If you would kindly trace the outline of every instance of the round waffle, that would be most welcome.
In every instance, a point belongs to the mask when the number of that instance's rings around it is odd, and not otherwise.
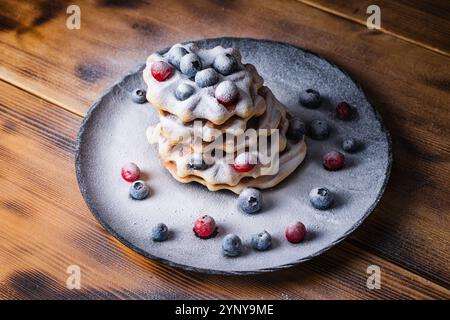
[[[241,63],[239,53],[233,48],[216,47],[212,49],[201,49],[191,44],[176,45],[166,54],[152,54],[148,59],[144,74],[144,79],[148,86],[147,95],[148,100],[159,112],[161,122],[147,130],[147,136],[150,143],[158,144],[159,155],[163,164],[178,181],[185,183],[195,181],[204,185],[210,190],[226,189],[239,193],[243,188],[251,186],[263,189],[276,185],[288,176],[304,159],[306,152],[306,145],[304,139],[297,141],[288,140],[286,136],[289,126],[289,116],[284,105],[277,100],[269,88],[263,86],[263,80],[252,65]],[[205,87],[198,86],[195,80],[180,71],[170,54],[172,49],[196,54],[203,69],[213,67],[217,69],[218,74],[217,82],[212,82]],[[215,98],[215,88],[223,81],[232,81],[238,90],[237,99],[232,105],[225,105],[219,102],[222,92]],[[173,72],[169,77],[157,80],[151,73],[153,64],[160,61],[173,64],[164,68]],[[221,72],[221,66],[213,62],[218,56],[237,61],[231,72]],[[241,159],[244,152],[257,161],[253,164],[245,164],[245,171],[236,166],[238,155]],[[182,84],[188,84],[189,94],[185,99],[176,96],[176,89]],[[188,73],[181,65],[183,72]],[[212,68],[209,72],[216,73]]]
[[[216,55],[223,54],[230,54],[237,55],[238,68],[236,72],[226,76],[218,73],[219,79],[216,85],[203,88],[199,87],[193,79],[174,68],[174,74],[168,79],[162,82],[155,80],[151,73],[151,67],[154,62],[163,61],[168,63],[168,53],[162,55],[155,53],[148,57],[146,67],[143,72],[143,77],[148,87],[147,94],[147,99],[153,106],[159,110],[163,110],[175,115],[184,123],[192,121],[196,119],[205,119],[217,125],[222,124],[235,115],[244,119],[252,117],[260,111],[255,103],[258,91],[263,84],[263,80],[259,75],[253,65],[247,64],[242,64],[239,56],[234,49],[230,48],[226,49],[220,46],[210,49],[200,49],[192,44],[183,45],[179,44],[174,46],[180,46],[186,49],[188,52],[197,54],[200,58],[202,62],[203,69],[210,68]],[[224,80],[229,80],[235,83],[239,91],[239,101],[232,107],[227,107],[219,103],[214,96],[215,88]],[[176,98],[175,93],[178,86],[184,82],[195,88],[195,91],[188,99],[181,101]]]
[[[305,141],[300,141],[300,142],[293,144],[289,141],[288,148],[280,155],[279,164],[279,169],[277,173],[273,175],[265,175],[254,178],[249,176],[242,178],[236,185],[218,184],[210,183],[200,176],[194,175],[190,175],[182,177],[178,176],[176,163],[169,161],[165,162],[164,165],[175,179],[182,183],[197,182],[207,187],[211,191],[216,191],[226,189],[238,194],[245,188],[250,187],[265,189],[275,186],[281,182],[291,174],[303,161],[306,155],[307,147]]]

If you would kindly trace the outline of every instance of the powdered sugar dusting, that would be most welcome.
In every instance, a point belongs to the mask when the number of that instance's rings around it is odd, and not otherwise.
[[[244,62],[254,63],[274,93],[294,116],[299,116],[307,122],[313,119],[323,119],[329,121],[332,131],[329,139],[322,141],[308,140],[308,156],[302,166],[275,188],[263,191],[264,207],[258,215],[244,215],[237,207],[237,196],[230,192],[211,192],[196,184],[180,184],[157,162],[158,153],[157,148],[148,144],[144,133],[149,125],[158,123],[160,115],[147,105],[137,105],[130,100],[130,94],[134,89],[143,87],[142,70],[126,78],[105,95],[87,116],[80,139],[77,167],[82,191],[91,209],[108,230],[135,250],[152,258],[191,270],[225,273],[247,273],[269,271],[289,266],[319,254],[340,240],[359,225],[380,199],[390,168],[390,153],[388,137],[377,115],[357,85],[342,71],[316,55],[286,44],[257,40],[224,38],[199,42],[200,46],[212,48],[217,45],[239,48]],[[129,185],[119,175],[121,164],[134,161],[148,177],[146,181],[151,189],[151,197],[141,201],[133,201],[127,197]],[[321,163],[322,156],[331,149],[341,148],[342,139],[350,133],[356,139],[363,142],[364,148],[354,154],[346,155],[348,165],[338,172],[329,172],[323,169]],[[310,189],[318,186],[325,186],[336,195],[334,208],[322,212],[311,207],[308,196]],[[196,238],[192,231],[193,222],[203,214],[214,216],[220,231],[215,238],[206,241]],[[221,242],[226,233],[235,233],[242,239],[244,250],[239,258],[225,258],[221,251]],[[286,226],[299,220],[305,224],[308,232],[304,242],[296,246],[285,241],[283,231]],[[312,110],[298,106],[299,91],[316,88],[326,100],[318,109]],[[250,235],[266,230],[272,235],[273,247],[265,252],[256,252],[249,247]],[[358,117],[353,121],[335,121],[334,106],[344,100],[356,108]],[[150,229],[158,222],[164,222],[173,233],[167,242],[155,243],[149,237]]]
[[[167,80],[162,82],[155,80],[150,71],[153,64],[157,62],[162,61],[169,63],[169,53],[163,54],[153,53],[147,60],[147,65],[143,72],[143,77],[148,86],[147,95],[147,99],[158,109],[167,111],[177,116],[184,122],[188,122],[197,119],[205,119],[217,124],[221,124],[230,118],[235,115],[243,118],[248,118],[254,115],[256,111],[254,102],[257,94],[258,89],[262,86],[263,80],[258,74],[253,66],[243,64],[238,59],[236,60],[237,66],[236,71],[228,75],[218,74],[218,81],[212,86],[200,87],[192,78],[195,74],[184,74],[179,70],[174,69],[174,75]],[[199,57],[201,61],[201,69],[203,70],[211,67],[216,56],[223,54],[231,54],[234,58],[237,52],[231,48],[226,49],[220,46],[215,47],[211,49],[202,49],[192,44],[182,45],[177,43],[176,47],[181,47],[188,51],[188,55],[195,55]],[[215,89],[222,81],[231,80],[237,87],[239,91],[239,99],[236,104],[236,107],[232,110],[225,108],[214,96]],[[181,83],[186,83],[194,87],[195,91],[190,97],[180,102],[176,97],[175,93],[177,88]],[[183,62],[187,55],[180,60],[183,68]]]
[[[237,97],[238,93],[238,89],[236,85],[231,81],[227,80],[220,83],[217,87],[215,91],[215,96],[218,100],[223,102],[224,103],[230,103],[234,101]]]

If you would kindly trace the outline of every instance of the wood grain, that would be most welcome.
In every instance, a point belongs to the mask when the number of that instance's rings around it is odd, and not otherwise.
[[[360,23],[365,29],[367,19],[370,15],[366,13],[368,6],[375,4],[379,6],[381,11],[381,31],[393,36],[450,57],[450,2],[446,0],[403,0],[397,1],[381,0],[375,2],[371,0],[297,0],[303,3],[307,4],[343,18]]]
[[[14,21],[14,27],[3,28],[0,38],[0,77],[71,111],[83,114],[100,93],[124,73],[145,60],[146,56],[154,50],[188,39],[231,35],[275,39],[293,43],[320,53],[354,72],[359,81],[375,86],[381,91],[390,89],[389,83],[397,82],[397,96],[391,105],[403,105],[405,101],[402,97],[407,93],[411,96],[410,83],[414,82],[413,92],[423,92],[430,86],[437,86],[439,91],[448,83],[449,71],[441,66],[450,60],[379,32],[371,32],[353,23],[343,20],[295,1],[272,2],[268,1],[170,1],[149,3],[137,1],[126,2],[130,5],[114,6],[118,2],[98,1],[81,1],[82,23],[80,30],[68,30],[65,26],[65,3],[60,1],[41,1],[33,4],[2,1],[1,20]],[[421,102],[433,97],[433,102],[444,104],[446,96],[426,92],[425,96],[413,96]],[[221,24],[213,20],[218,14],[221,18]],[[49,16],[43,22],[40,16]],[[34,20],[39,20],[41,24],[35,25]],[[405,60],[409,63],[399,63]]]
[[[322,256],[300,266],[272,274],[240,277],[225,277],[184,272],[157,264],[140,256],[124,246],[104,231],[91,215],[80,194],[75,180],[73,163],[74,141],[81,118],[4,82],[0,82],[0,217],[2,221],[0,228],[0,298],[43,299],[82,299],[157,298],[161,299],[206,298],[302,299],[307,298],[335,299],[392,298],[438,299],[450,297],[450,291],[396,265],[368,252],[349,242],[345,242]],[[382,287],[379,291],[366,289],[366,268],[373,264],[380,266],[382,271]],[[82,290],[68,290],[65,285],[67,275],[64,270],[70,265],[79,265],[82,273]]]
[[[315,51],[345,67],[361,84],[380,111],[393,137],[394,145],[394,167],[391,183],[385,197],[369,222],[365,224],[352,239],[369,250],[442,284],[449,283],[448,263],[449,241],[447,234],[450,224],[448,215],[450,204],[447,196],[450,153],[449,114],[448,110],[450,69],[442,66],[449,65],[450,59],[382,33],[370,32],[355,24],[294,1],[273,2],[263,1],[237,1],[215,2],[198,1],[134,2],[119,7],[108,1],[81,2],[82,18],[82,30],[69,30],[65,28],[64,2],[41,1],[39,6],[21,3],[14,6],[12,12],[2,11],[2,21],[13,21],[0,37],[0,77],[28,91],[75,113],[83,114],[100,93],[138,63],[144,61],[147,54],[158,48],[188,39],[228,35],[270,38],[290,42]],[[219,13],[222,23],[216,23],[215,18]]]

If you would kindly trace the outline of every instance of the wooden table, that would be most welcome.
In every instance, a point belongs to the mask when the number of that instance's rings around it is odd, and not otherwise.
[[[372,1],[341,0],[337,1],[314,0],[258,1],[237,0],[221,1],[120,1],[116,0],[74,1],[81,7],[81,30],[66,29],[66,7],[74,2],[42,0],[32,2],[0,1],[0,297],[25,299],[42,298],[88,298],[175,299],[180,298],[329,299],[389,299],[393,298],[450,299],[449,255],[450,249],[450,2],[443,0],[376,1],[381,8],[382,30],[372,31],[366,28],[366,8]],[[220,36],[236,36],[273,39],[292,43],[316,52],[340,65],[359,81],[381,114],[392,135],[394,152],[394,164],[390,182],[382,200],[368,220],[345,241],[318,258],[285,271],[255,276],[231,277],[207,275],[185,272],[152,262],[128,249],[103,230],[89,211],[80,194],[74,172],[74,148],[76,135],[84,114],[95,99],[126,72],[144,60],[152,51],[181,41]],[[70,264],[81,267],[81,290],[66,289],[67,268]],[[378,265],[381,269],[381,289],[369,290],[366,286],[368,265]]]

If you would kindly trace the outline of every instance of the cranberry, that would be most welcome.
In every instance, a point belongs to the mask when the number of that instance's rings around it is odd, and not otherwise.
[[[166,80],[172,76],[174,72],[174,69],[167,63],[163,61],[159,61],[152,64],[151,69],[152,76],[158,81],[161,82]]]
[[[140,171],[139,167],[135,164],[130,162],[130,163],[125,164],[121,169],[121,175],[124,180],[131,183],[132,182],[137,181],[140,177],[141,172]]]
[[[342,102],[338,104],[336,108],[336,115],[338,119],[343,120],[347,120],[351,118],[352,114],[352,107],[346,102]]]
[[[215,96],[218,102],[225,106],[230,106],[236,103],[238,96],[239,91],[236,85],[231,81],[227,80],[220,83],[217,87],[215,91]]]
[[[324,168],[331,171],[335,171],[340,169],[344,166],[345,162],[345,156],[341,153],[337,151],[331,151],[324,155],[323,160],[323,164]]]
[[[285,230],[285,235],[288,241],[292,243],[298,243],[304,240],[306,233],[306,229],[304,224],[300,222],[297,222],[293,224],[288,226]]]
[[[235,159],[235,161],[233,165],[232,165],[234,169],[238,172],[243,173],[248,172],[254,168],[257,162],[257,158],[253,154],[247,153],[240,153]]]
[[[211,216],[205,215],[195,221],[193,230],[196,236],[203,239],[207,239],[213,237],[217,234],[217,229],[215,221]]]
[[[219,98],[217,98],[217,101],[221,104],[228,107],[229,106],[235,105],[237,100],[237,97],[231,100],[223,100]]]

